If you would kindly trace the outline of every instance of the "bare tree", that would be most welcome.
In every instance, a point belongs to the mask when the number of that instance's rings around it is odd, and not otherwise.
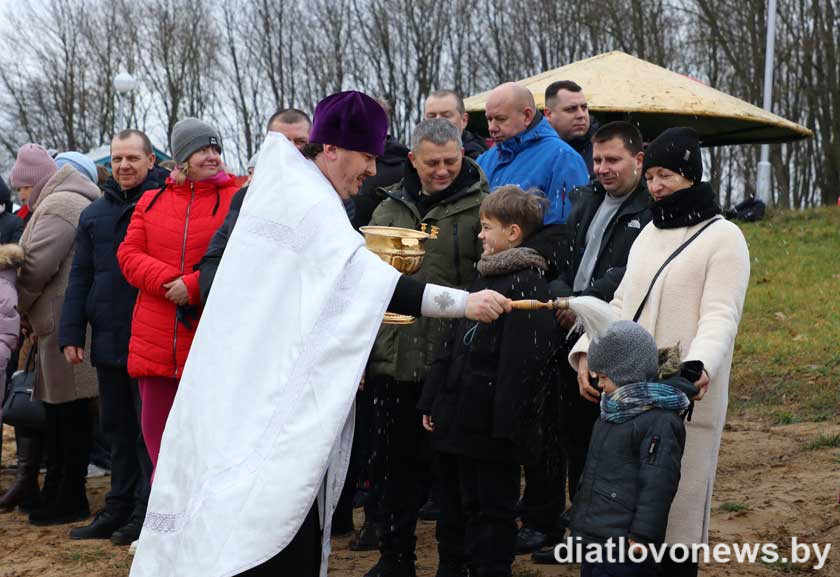
[[[296,106],[310,111],[328,93],[355,88],[393,101],[392,134],[406,140],[421,114],[423,100],[433,88],[454,87],[467,95],[616,48],[688,75],[757,105],[762,102],[767,0],[535,0],[211,0],[49,0],[36,11],[25,2],[6,18],[0,38],[0,148],[7,163],[23,141],[34,141],[58,148],[86,149],[108,141],[115,127],[115,97],[111,82],[117,71],[128,70],[142,82],[129,99],[130,123],[167,140],[175,121],[192,114],[218,124],[226,138],[226,154],[243,162],[258,148],[267,117],[279,107]],[[771,147],[775,199],[782,206],[796,207],[837,203],[840,182],[840,0],[779,0],[774,112],[814,129],[814,139]],[[735,146],[710,150],[707,159],[710,176],[726,207],[753,193],[758,146]],[[19,44],[32,47],[20,54]]]
[[[186,116],[202,116],[211,109],[216,97],[214,84],[217,79],[218,48],[220,41],[217,26],[205,2],[198,0],[148,0],[150,5],[143,7],[143,17],[138,19],[148,57],[140,59],[143,76],[160,105],[167,141],[176,122]]]

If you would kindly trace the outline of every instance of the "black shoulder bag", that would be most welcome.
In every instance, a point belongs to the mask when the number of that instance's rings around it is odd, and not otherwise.
[[[3,405],[2,422],[13,427],[21,427],[41,431],[45,430],[46,426],[45,409],[42,401],[32,398],[35,379],[35,360],[37,356],[37,345],[33,345],[27,357],[25,370],[15,372],[11,378]]]

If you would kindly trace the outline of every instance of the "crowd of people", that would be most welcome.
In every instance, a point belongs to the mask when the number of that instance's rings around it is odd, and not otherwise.
[[[708,539],[710,503],[728,396],[729,369],[749,275],[749,256],[741,231],[721,217],[716,194],[703,178],[700,140],[691,128],[671,127],[645,146],[638,128],[627,122],[594,123],[580,85],[562,80],[547,87],[543,112],[528,89],[512,82],[495,87],[486,101],[489,141],[470,131],[462,97],[452,89],[432,92],[407,147],[387,133],[388,104],[353,91],[327,96],[311,116],[295,108],[280,110],[268,120],[266,146],[248,162],[248,183],[240,187],[222,160],[222,139],[214,126],[193,117],[176,122],[171,135],[172,171],[162,168],[145,133],[129,128],[111,140],[110,173],[103,176],[87,156],[70,151],[54,156],[36,143],[21,145],[9,180],[23,207],[12,214],[11,190],[0,179],[0,363],[4,377],[35,362],[33,398],[44,403],[46,422],[41,431],[16,427],[17,478],[0,498],[0,509],[25,511],[33,525],[76,523],[91,515],[84,485],[97,432],[109,444],[111,475],[105,505],[88,524],[69,529],[70,539],[109,539],[118,546],[140,542],[133,575],[179,574],[153,539],[188,527],[196,505],[186,499],[169,515],[150,505],[150,494],[169,499],[185,454],[186,423],[203,415],[192,378],[209,353],[201,333],[228,325],[212,316],[233,296],[261,302],[232,259],[242,259],[252,234],[300,254],[302,240],[289,233],[312,213],[348,229],[334,236],[355,247],[361,226],[436,227],[420,269],[413,277],[367,274],[357,279],[357,293],[386,294],[382,309],[416,316],[413,325],[383,325],[371,333],[369,348],[329,338],[331,348],[308,355],[361,355],[360,379],[351,365],[345,378],[354,388],[334,409],[355,419],[355,435],[344,445],[345,422],[326,427],[329,402],[319,397],[320,434],[328,436],[310,481],[273,494],[295,503],[258,502],[264,519],[279,515],[277,536],[264,526],[247,527],[274,544],[230,564],[221,549],[204,559],[217,574],[324,576],[330,536],[353,533],[351,551],[379,550],[379,559],[364,577],[414,577],[417,519],[437,520],[438,577],[506,577],[516,555],[531,554],[535,563],[556,563],[553,546],[570,534],[595,545],[624,537],[630,545],[702,543]],[[510,300],[549,300],[587,296],[610,304],[614,322],[596,332],[569,311],[511,310]],[[698,568],[690,559],[680,563],[582,562],[581,575],[696,576]],[[272,175],[282,161],[288,183],[325,183],[333,199],[319,203]],[[302,270],[276,284],[315,300],[319,281]],[[273,322],[296,334],[309,331],[305,303]],[[349,288],[341,275],[359,258],[348,245],[346,260],[336,265],[336,291]],[[248,343],[228,343],[229,363],[236,363]],[[266,362],[258,379],[283,381]],[[365,507],[362,527],[353,526],[353,506]],[[267,205],[292,214],[272,223]],[[330,496],[330,477],[338,471],[341,491]],[[288,393],[289,405],[309,410],[297,394]],[[211,500],[237,483],[220,481]],[[237,320],[245,331],[256,319],[243,316]],[[234,331],[212,336],[217,341],[236,338]],[[258,464],[241,467],[262,479]],[[332,282],[326,261],[321,282]],[[215,402],[209,389],[200,403]]]

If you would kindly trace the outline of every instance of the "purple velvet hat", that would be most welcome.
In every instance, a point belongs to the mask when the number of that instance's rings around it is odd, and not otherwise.
[[[380,156],[384,153],[384,146],[388,125],[387,115],[379,103],[372,98],[358,91],[346,91],[333,94],[320,101],[316,106],[309,141],[322,144],[329,144],[350,150],[358,151]]]

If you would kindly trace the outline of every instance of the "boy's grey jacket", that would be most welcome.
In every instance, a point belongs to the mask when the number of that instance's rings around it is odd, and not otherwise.
[[[571,514],[572,536],[581,537],[585,543],[604,543],[611,537],[615,542],[620,537],[630,538],[641,543],[661,543],[665,536],[670,508],[679,484],[681,463],[685,442],[685,430],[683,419],[675,412],[658,409],[653,409],[623,423],[617,424],[599,419],[594,426],[584,471],[579,484]]]

